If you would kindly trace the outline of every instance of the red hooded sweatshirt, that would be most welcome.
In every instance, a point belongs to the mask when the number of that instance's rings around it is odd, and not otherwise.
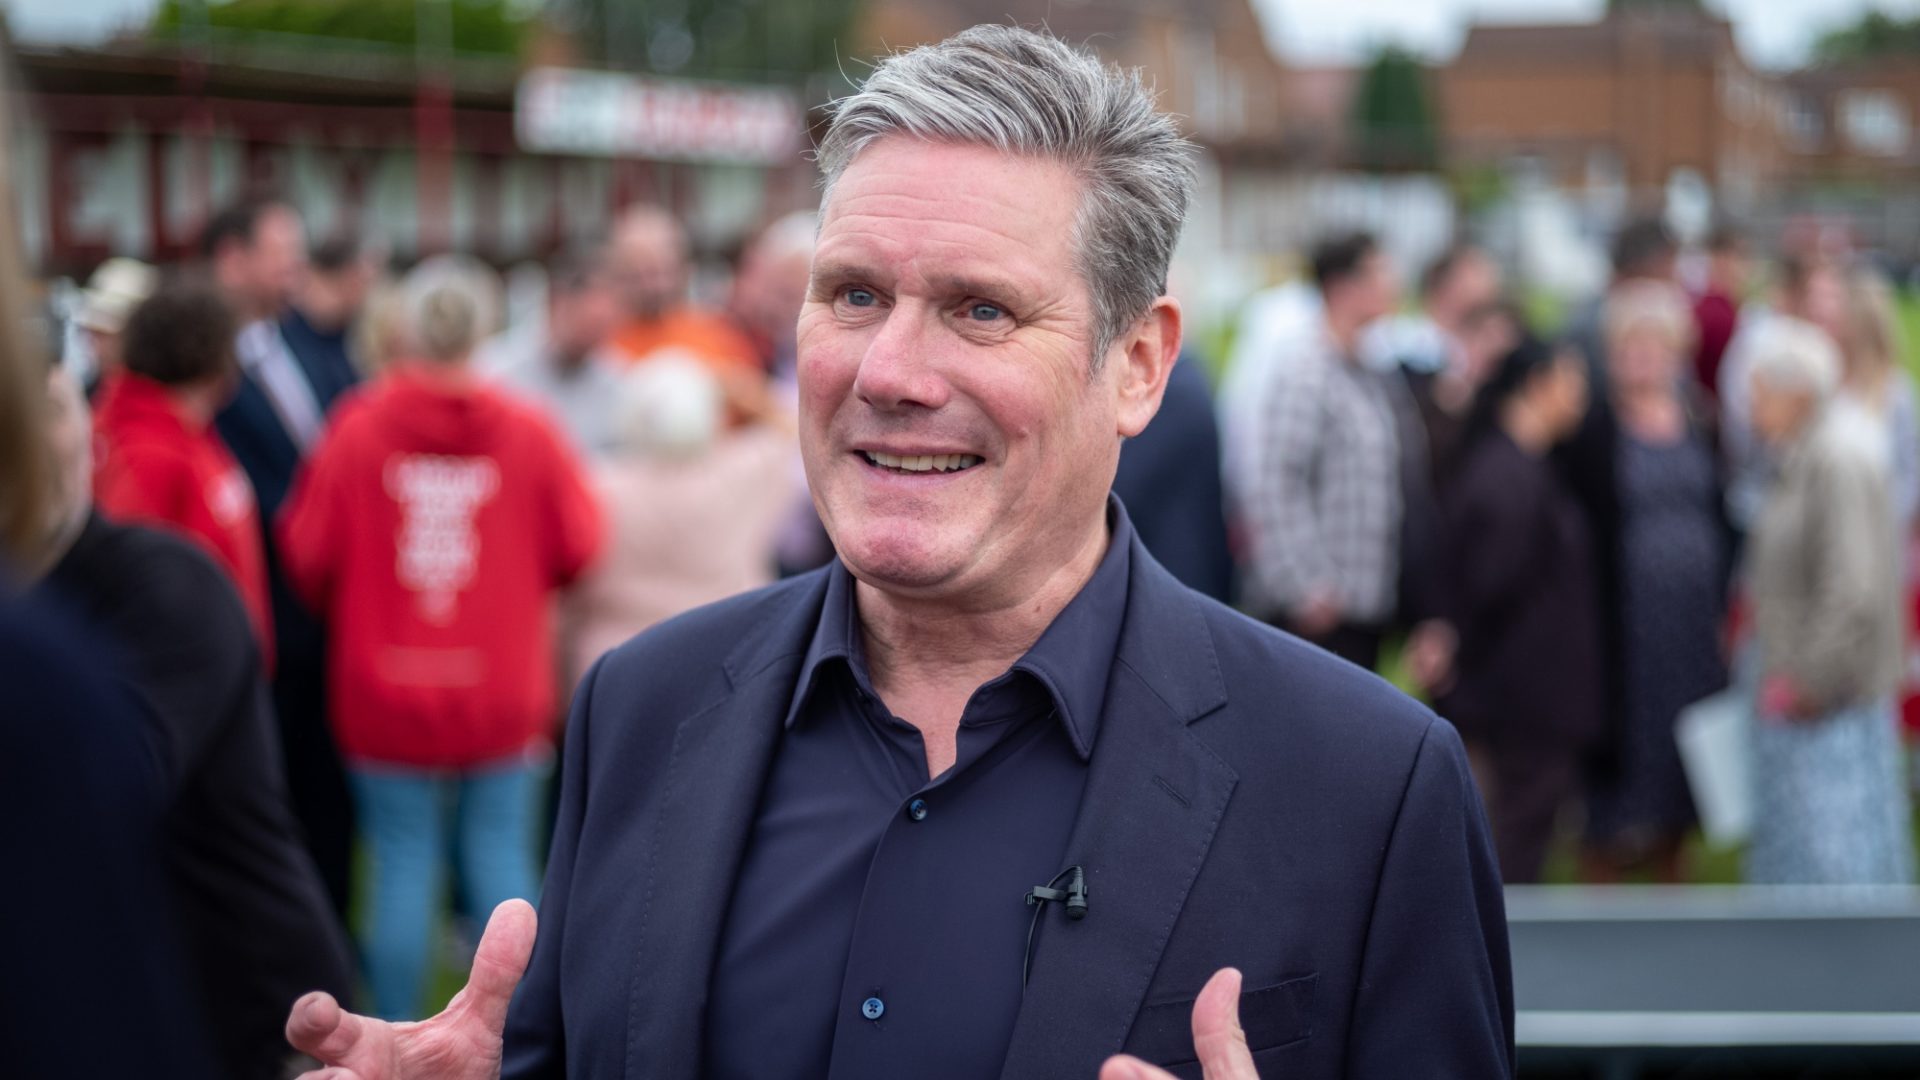
[[[252,621],[266,667],[271,670],[273,655],[273,623],[260,520],[250,482],[212,426],[192,421],[178,408],[165,385],[125,370],[110,378],[101,389],[95,420],[96,452],[93,495],[102,513],[124,522],[153,524],[184,535],[204,548],[231,576]]]
[[[584,570],[601,542],[601,517],[571,452],[543,415],[498,391],[442,373],[404,366],[342,403],[290,494],[277,529],[288,580],[329,623],[330,711],[341,750],[348,759],[429,767],[466,767],[514,755],[546,732],[556,710],[552,594]]]

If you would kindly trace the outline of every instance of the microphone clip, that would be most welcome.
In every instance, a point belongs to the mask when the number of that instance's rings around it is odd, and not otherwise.
[[[1026,894],[1025,900],[1030,907],[1049,902],[1064,902],[1067,918],[1074,920],[1084,919],[1088,910],[1088,894],[1083,867],[1074,865],[1057,875],[1049,885],[1035,887]],[[1067,878],[1066,888],[1062,889],[1053,887],[1063,878]]]

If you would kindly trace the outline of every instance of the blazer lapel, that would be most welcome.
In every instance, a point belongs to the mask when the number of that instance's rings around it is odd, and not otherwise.
[[[629,989],[628,1048],[625,1075],[632,1077],[698,1076],[703,1072],[704,1017],[713,962],[737,873],[750,837],[763,784],[777,747],[802,657],[818,615],[825,579],[824,573],[802,599],[737,648],[724,665],[733,693],[683,721],[676,732],[651,847],[647,889],[640,901],[644,911]]]
[[[1188,730],[1187,723],[1224,703],[1225,695],[1206,622],[1194,596],[1178,584],[1135,542],[1126,621],[1067,861],[1086,868],[1089,909],[1085,919],[1072,923],[1049,914],[1034,947],[1032,969],[1002,1074],[1004,1078],[1090,1076],[1103,1056],[1120,1051],[1236,783],[1236,774]]]

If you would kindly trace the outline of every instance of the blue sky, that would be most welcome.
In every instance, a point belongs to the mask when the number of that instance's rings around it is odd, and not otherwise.
[[[1287,59],[1307,64],[1352,61],[1380,43],[1394,42],[1442,59],[1456,50],[1465,24],[1474,17],[1498,21],[1552,21],[1591,18],[1601,10],[1605,0],[1339,0],[1255,0],[1265,19],[1270,39]],[[1920,0],[1707,0],[1710,4],[1731,15],[1741,44],[1750,61],[1777,68],[1799,63],[1817,32],[1873,6],[1900,14],[1920,14]],[[143,20],[156,0],[0,0],[15,31],[28,40],[85,40]]]

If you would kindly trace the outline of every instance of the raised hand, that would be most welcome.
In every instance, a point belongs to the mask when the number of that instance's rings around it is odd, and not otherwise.
[[[495,1080],[500,1076],[503,1032],[509,1001],[527,965],[535,939],[536,919],[533,907],[524,900],[509,900],[499,905],[492,914],[478,948],[467,985],[439,1015],[421,1022],[391,1023],[347,1012],[326,992],[316,991],[303,996],[292,1007],[285,1031],[292,1047],[319,1060],[324,1068],[304,1074],[299,1080]]]
[[[1236,1012],[1243,978],[1237,969],[1225,968],[1215,973],[1201,992],[1194,1005],[1192,1023],[1195,1047],[1205,1080],[1258,1080],[1258,1075]],[[1177,1080],[1170,1073],[1128,1055],[1117,1055],[1107,1060],[1100,1069],[1099,1080]]]

